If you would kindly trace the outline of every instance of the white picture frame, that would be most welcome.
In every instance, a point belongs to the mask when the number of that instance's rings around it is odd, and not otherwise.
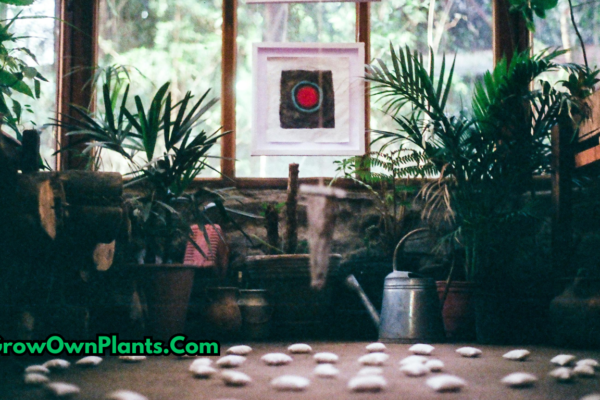
[[[253,69],[252,156],[302,155],[323,156],[348,156],[365,154],[365,126],[364,43],[337,43],[333,44],[309,43],[254,43],[253,48]],[[332,77],[334,112],[335,127],[297,128],[282,127],[281,100],[283,72],[291,69],[326,72]]]

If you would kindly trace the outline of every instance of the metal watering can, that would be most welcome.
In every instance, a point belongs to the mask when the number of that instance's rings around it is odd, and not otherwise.
[[[425,278],[411,272],[397,270],[397,253],[407,238],[419,232],[426,231],[428,228],[420,228],[410,232],[401,239],[395,249],[393,259],[393,272],[386,276],[384,283],[381,318],[354,276],[350,274],[346,279],[346,286],[357,292],[375,324],[379,330],[379,340],[383,341],[404,343],[423,342],[440,342],[444,340],[445,335],[439,299],[434,279]]]

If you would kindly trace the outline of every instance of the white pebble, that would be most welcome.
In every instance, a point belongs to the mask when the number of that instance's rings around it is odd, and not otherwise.
[[[424,364],[430,359],[426,357],[418,355],[412,355],[400,360],[399,364],[402,365],[406,365],[414,363]]]
[[[31,366],[26,367],[24,372],[27,373],[33,373],[46,374],[50,373],[50,370],[46,367],[42,365],[31,365]]]
[[[316,353],[313,357],[316,362],[319,363],[336,363],[339,359],[339,358],[336,354],[329,352],[319,352],[321,353]]]
[[[120,360],[127,363],[137,363],[146,360],[146,356],[138,355],[126,355],[124,356],[119,356],[119,360]]]
[[[379,367],[373,367],[367,366],[369,367],[364,367],[360,370],[359,370],[357,374],[358,376],[371,375],[382,375],[383,373],[383,368]]]
[[[353,377],[348,383],[348,389],[355,392],[378,392],[382,390],[388,385],[384,377],[380,375],[364,375]]]
[[[226,351],[227,354],[231,354],[244,356],[252,352],[252,348],[250,346],[244,345],[239,345],[231,347]]]
[[[190,367],[190,371],[193,365],[193,367],[202,366],[211,366],[213,362],[210,358],[198,358],[193,361]]]
[[[600,394],[589,394],[591,395],[587,395],[581,398],[580,400],[600,400]]]
[[[432,372],[440,372],[445,368],[444,364],[441,360],[437,359],[432,359],[427,361],[424,365]]]
[[[288,347],[288,351],[295,354],[310,353],[312,352],[312,349],[310,345],[302,343],[296,343],[298,344],[293,344]]]
[[[331,364],[320,364],[315,367],[314,371],[313,371],[316,376],[323,378],[335,378],[338,374],[339,376],[339,370],[336,368]]]
[[[246,374],[242,372],[238,371],[223,371],[221,375],[224,382],[227,386],[245,386],[251,383],[252,379]]]
[[[38,385],[49,382],[49,378],[46,375],[38,373],[26,373],[24,377],[24,383],[28,385]]]
[[[293,358],[286,354],[282,353],[269,353],[262,356],[261,359],[263,362],[270,366],[275,366],[286,365],[292,362]]]
[[[503,378],[501,382],[510,387],[520,388],[532,386],[537,380],[536,376],[529,373],[521,372],[516,372],[508,375]]]
[[[426,344],[415,344],[409,348],[409,351],[413,353],[413,354],[422,355],[431,355],[435,348],[433,346]]]
[[[77,365],[87,367],[96,366],[100,364],[103,360],[101,357],[95,356],[88,356],[82,358],[75,363]]]
[[[465,380],[459,377],[451,375],[440,375],[430,378],[426,382],[427,386],[438,392],[449,392],[458,391],[467,385],[466,384]]]
[[[63,359],[53,359],[44,363],[43,366],[49,369],[50,370],[63,370],[69,368],[70,364],[70,362]]]
[[[385,353],[379,352],[374,352],[366,355],[361,356],[358,360],[359,363],[363,365],[374,366],[381,366],[389,359],[389,355]]]
[[[271,381],[271,386],[277,390],[282,391],[301,391],[306,389],[310,384],[310,380],[306,378],[300,376],[292,375],[284,375],[276,378]]]
[[[583,359],[576,362],[576,365],[588,365],[594,368],[598,368],[600,365],[597,360],[593,359]]]
[[[215,363],[220,367],[223,368],[235,368],[240,366],[246,361],[246,357],[237,355],[230,355],[222,357]]]
[[[119,390],[113,392],[109,394],[106,398],[110,400],[149,400],[144,396],[139,393],[127,390]]]
[[[473,358],[477,357],[483,353],[480,349],[472,347],[462,347],[456,350],[456,352],[462,356],[465,357]]]
[[[412,364],[408,364],[401,367],[400,370],[402,372],[407,376],[412,377],[416,377],[423,376],[429,373],[431,371],[424,364],[414,363],[410,363]]]
[[[561,366],[566,366],[571,364],[575,361],[576,357],[574,355],[562,354],[554,357],[549,361],[552,363]]]
[[[573,369],[573,373],[578,376],[581,377],[593,377],[595,374],[594,368],[592,366],[584,364],[576,365]]]
[[[518,350],[513,350],[508,352],[503,355],[503,358],[510,360],[519,361],[523,361],[529,357],[530,353],[528,350],[522,349],[516,349]]]
[[[386,351],[387,347],[386,348],[385,344],[378,342],[374,343],[372,343],[366,346],[366,350],[369,352],[382,352]]]
[[[557,380],[557,381],[562,382],[569,382],[573,380],[574,375],[572,369],[571,369],[567,367],[559,367],[550,372],[549,375]]]
[[[210,366],[204,365],[196,365],[192,364],[191,366],[190,364],[189,370],[192,374],[195,377],[204,379],[209,378],[217,372],[218,371],[214,368]]]
[[[65,397],[74,396],[80,392],[80,388],[72,384],[61,382],[53,382],[47,384],[46,387],[51,394],[56,397]]]

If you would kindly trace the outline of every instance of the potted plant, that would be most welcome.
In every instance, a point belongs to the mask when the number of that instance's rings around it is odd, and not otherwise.
[[[561,92],[546,82],[541,82],[541,89],[530,90],[531,83],[543,72],[563,67],[572,74],[581,73],[586,68],[572,64],[560,66],[552,60],[563,52],[557,51],[530,56],[528,52],[515,54],[509,63],[504,59],[476,85],[471,112],[451,115],[446,112],[446,103],[452,82],[454,64],[449,69],[444,58],[437,74],[433,55],[429,55],[429,68],[421,55],[401,48],[397,53],[391,45],[392,68],[380,61],[368,67],[367,79],[372,82],[373,95],[382,100],[386,111],[399,126],[396,132],[379,132],[379,139],[389,144],[397,143],[417,150],[434,165],[439,176],[420,190],[425,201],[424,212],[427,216],[442,216],[454,226],[448,237],[460,244],[465,253],[465,278],[479,284],[478,338],[485,342],[533,340],[525,326],[535,331],[529,312],[547,309],[547,303],[539,307],[528,300],[535,292],[544,293],[545,262],[534,252],[543,220],[535,196],[534,176],[550,171],[550,131],[564,115],[563,110],[569,105],[576,105],[576,101],[569,92]],[[535,306],[536,310],[528,309],[520,300]],[[519,322],[505,320],[521,315]],[[519,332],[505,330],[511,328],[521,328]]]

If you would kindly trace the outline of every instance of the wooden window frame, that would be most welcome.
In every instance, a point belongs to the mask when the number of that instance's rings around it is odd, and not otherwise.
[[[83,90],[79,90],[92,76],[92,68],[97,62],[98,13],[100,0],[58,0],[57,9],[61,19],[66,22],[61,24],[58,48],[59,60],[57,98],[58,115],[70,113],[69,104],[75,104],[85,106],[93,105],[91,84]],[[237,14],[238,0],[223,0],[222,10],[223,20],[222,52],[221,105],[221,123],[223,130],[232,132],[221,140],[221,172],[229,178],[201,179],[216,185],[221,185],[251,188],[286,188],[287,178],[236,178],[235,173],[236,141],[235,87],[237,60]],[[523,50],[529,47],[530,37],[523,20],[510,14],[508,0],[492,0],[493,40],[494,60],[495,64],[503,56],[511,57],[516,49]],[[356,41],[365,43],[365,64],[370,62],[370,2],[356,3]],[[370,148],[369,122],[370,116],[370,100],[368,83],[365,87],[365,148],[367,153]],[[58,164],[60,169],[78,169],[84,166],[82,160],[62,154]],[[58,133],[63,145],[69,143],[69,137],[63,132]],[[73,67],[79,67],[80,71],[65,76]],[[304,182],[316,182],[318,178],[306,178]]]

